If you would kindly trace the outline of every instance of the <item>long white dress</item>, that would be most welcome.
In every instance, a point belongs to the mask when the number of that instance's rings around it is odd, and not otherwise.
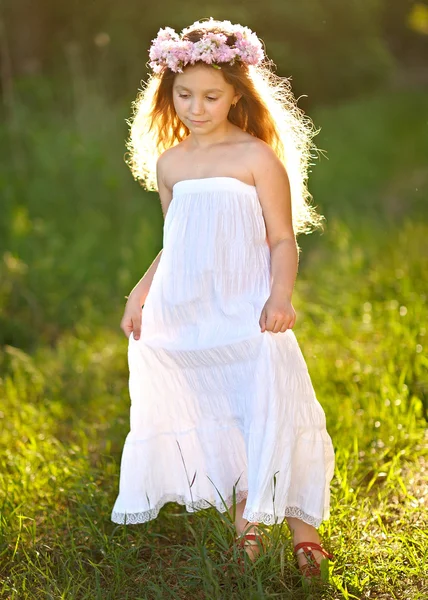
[[[325,414],[315,395],[306,364],[293,330],[283,333],[261,332],[259,322],[261,311],[270,293],[271,279],[270,254],[262,211],[256,188],[230,176],[179,181],[173,188],[173,197],[164,220],[163,251],[142,311],[142,328],[140,340],[129,337],[130,430],[125,440],[121,461],[119,493],[110,516],[113,522],[135,524],[156,518],[161,507],[170,500],[184,505],[189,512],[213,506],[223,512],[234,503],[248,498],[243,516],[248,521],[268,524],[279,523],[287,516],[297,517],[316,527],[329,516],[330,484],[334,469],[334,449],[326,427]]]

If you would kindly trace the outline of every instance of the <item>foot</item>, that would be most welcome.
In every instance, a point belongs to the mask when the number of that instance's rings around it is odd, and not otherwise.
[[[293,543],[299,568],[302,573],[305,577],[319,576],[321,561],[333,557],[326,552],[322,545],[320,537],[316,528],[296,518],[289,518],[288,522],[293,535]],[[312,548],[310,548],[312,542]]]
[[[256,559],[260,552],[263,547],[263,541],[261,533],[258,529],[256,524],[247,523],[247,525],[244,529],[240,531],[238,529],[238,534],[236,538],[237,543],[244,548],[248,556],[252,562]]]
[[[314,527],[314,531],[303,535],[293,535],[293,542],[294,548],[300,543],[305,542],[309,543],[312,542],[315,544],[321,545],[321,541],[319,535]],[[299,552],[297,555],[297,561],[300,569],[305,566],[308,562],[304,552]],[[313,553],[317,562],[320,562],[323,557],[322,553],[318,550],[314,549]]]
[[[255,560],[260,553],[263,547],[263,542],[261,536],[257,533],[247,533],[237,538],[238,543],[244,548],[248,556],[252,562]]]
[[[237,545],[244,549],[251,562],[254,562],[263,546],[263,542],[259,534],[255,532],[249,532],[243,531],[236,536],[234,545],[229,548],[227,555],[231,557],[235,545]],[[245,573],[245,563],[243,555],[237,555],[237,563],[242,573]],[[227,564],[222,567],[224,572],[229,568]]]
[[[294,550],[298,558],[300,570],[303,575],[308,579],[319,578],[322,574],[321,566],[323,561],[329,559],[333,559],[333,556],[326,551],[322,546],[313,542],[300,542],[299,544],[295,545]],[[317,560],[315,553],[320,554],[321,558]]]

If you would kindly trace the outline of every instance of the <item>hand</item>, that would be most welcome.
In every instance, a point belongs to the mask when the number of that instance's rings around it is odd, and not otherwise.
[[[296,314],[290,298],[285,298],[278,295],[271,294],[263,307],[259,321],[261,328],[261,332],[268,331],[272,331],[273,333],[284,332],[289,328],[291,329],[294,325],[296,320]]]
[[[132,331],[135,340],[138,340],[140,338],[141,328],[141,310],[142,308],[141,301],[137,298],[129,296],[121,322],[120,327],[124,332],[128,339]]]

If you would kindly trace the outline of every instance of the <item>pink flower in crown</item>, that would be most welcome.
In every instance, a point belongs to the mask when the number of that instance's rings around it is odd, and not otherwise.
[[[165,27],[160,29],[155,40],[152,41],[159,42],[160,42],[168,40],[176,40],[176,41],[180,40],[180,38],[178,34],[177,34],[175,30],[169,27]]]
[[[217,56],[217,61],[215,62],[222,63],[227,63],[234,64],[235,60],[238,55],[238,49],[227,45],[226,45],[218,49]]]
[[[167,59],[167,66],[172,70],[176,72],[182,72],[183,67],[190,63],[192,58],[193,45],[191,41],[181,40],[179,42],[175,42],[173,49],[169,53]]]
[[[235,32],[236,41],[234,46],[238,49],[239,57],[248,64],[257,65],[264,57],[264,53],[262,45],[257,36],[252,31],[245,27]]]
[[[208,33],[202,37],[199,41],[194,43],[192,58],[192,63],[199,61],[202,61],[208,64],[212,64],[214,62],[218,62],[218,57],[220,49],[226,45],[227,37],[222,34]]]
[[[169,68],[174,72],[182,72],[184,66],[200,61],[210,64],[217,63],[226,63],[233,64],[237,60],[253,65],[259,64],[264,57],[262,45],[257,36],[249,28],[233,24],[226,20],[224,23],[229,31],[234,34],[236,42],[233,46],[228,46],[226,34],[221,33],[207,32],[200,40],[194,43],[188,40],[183,40],[173,29],[168,27],[159,30],[157,37],[153,40],[149,52],[150,60],[149,64],[155,73],[161,73],[165,67]],[[200,23],[196,23],[190,28],[184,29],[181,35],[185,35],[193,27]]]
[[[149,64],[155,73],[160,73],[166,66],[175,72],[182,72],[182,67],[190,62],[193,45],[191,42],[182,40],[172,28],[159,29],[158,36],[152,42],[149,52],[150,62]]]

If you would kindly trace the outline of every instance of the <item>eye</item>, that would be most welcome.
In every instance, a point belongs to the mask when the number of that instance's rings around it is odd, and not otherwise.
[[[215,101],[219,98],[213,97],[207,97],[208,100],[213,101]]]
[[[179,97],[182,98],[188,98],[189,96],[189,94],[179,94]]]

